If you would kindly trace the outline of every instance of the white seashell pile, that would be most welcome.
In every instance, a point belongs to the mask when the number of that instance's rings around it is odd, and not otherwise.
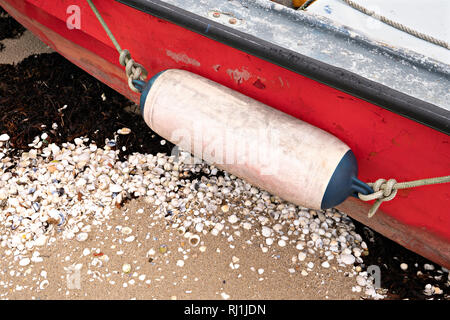
[[[209,233],[215,236],[225,235],[224,227],[231,228],[235,233],[242,229],[260,236],[262,252],[267,252],[268,248],[296,247],[300,253],[292,260],[302,262],[309,271],[319,268],[308,259],[319,255],[327,258],[320,265],[326,269],[333,265],[344,267],[356,262],[362,263],[361,254],[367,254],[367,247],[347,216],[334,209],[323,211],[312,210],[288,203],[225,172],[219,176],[216,168],[198,160],[189,165],[186,160],[192,157],[184,152],[177,158],[163,154],[132,154],[122,163],[118,158],[119,150],[111,150],[109,145],[114,145],[114,140],[108,141],[104,148],[99,148],[86,138],[76,138],[73,143],[64,143],[60,146],[53,144],[47,145],[37,136],[33,142],[34,149],[11,157],[8,142],[9,136],[1,134],[0,141],[0,223],[8,229],[1,237],[1,246],[12,250],[22,266],[28,265],[34,248],[45,245],[51,233],[60,232],[69,241],[86,241],[89,237],[91,225],[100,225],[107,219],[115,207],[120,207],[127,198],[142,197],[156,208],[154,214],[163,215],[177,234],[187,238],[192,246],[199,246],[205,250],[201,236]],[[379,298],[366,274],[362,274],[367,292],[371,292],[372,297]],[[131,234],[131,228],[123,228],[121,232],[125,235]],[[204,175],[197,179],[189,178],[192,173]],[[130,272],[131,268],[124,264],[123,272]],[[234,237],[227,234],[227,240],[232,242]],[[133,241],[135,237],[129,236],[124,241]],[[124,134],[130,133],[124,128],[119,133]],[[184,263],[178,260],[177,265],[182,267]]]

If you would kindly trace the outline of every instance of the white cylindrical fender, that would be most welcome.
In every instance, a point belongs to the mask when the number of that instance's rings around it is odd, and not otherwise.
[[[171,69],[154,76],[143,91],[141,99],[141,108],[144,119],[151,129],[166,139],[204,160],[284,199],[305,207],[320,209],[335,206],[357,191],[364,191],[364,186],[356,182],[359,187],[355,189],[355,182],[357,170],[356,161],[349,147],[334,136],[320,129],[219,84],[187,71]]]

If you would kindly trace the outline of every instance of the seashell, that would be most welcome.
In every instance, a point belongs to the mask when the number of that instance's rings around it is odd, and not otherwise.
[[[95,267],[96,266],[101,267],[102,265],[102,261],[97,258],[94,258],[91,263],[91,265]]]
[[[273,226],[272,229],[277,232],[280,232],[282,230],[282,226],[281,224],[277,224]]]
[[[18,224],[16,225],[15,226],[13,222],[10,227],[12,231],[13,230],[16,230],[17,229],[19,225]]]
[[[244,229],[249,230],[252,228],[252,224],[248,222],[244,222],[242,226],[243,226]]]
[[[71,240],[75,238],[75,234],[73,232],[69,231],[66,233],[65,233],[64,237],[66,238],[64,239]]]
[[[74,143],[78,146],[83,144],[83,140],[82,139],[77,137],[77,138],[74,139]]]
[[[196,223],[195,230],[200,233],[201,231],[202,233],[203,227],[203,223],[198,223],[197,225]]]
[[[30,258],[24,258],[20,260],[19,263],[20,266],[25,266],[29,265],[31,261]]]
[[[349,265],[350,265],[354,264],[355,260],[356,260],[354,256],[350,254],[341,254],[340,258],[343,263]]]
[[[367,282],[365,278],[363,276],[359,275],[356,278],[356,280],[359,286],[364,287],[365,287]]]
[[[132,229],[128,227],[124,227],[121,229],[121,233],[125,235],[127,235],[131,234],[132,230]]]
[[[131,265],[127,263],[125,264],[123,264],[122,269],[123,272],[125,273],[129,273],[131,270]]]
[[[230,216],[229,215],[228,222],[232,224],[233,224],[237,222],[239,220],[235,214],[234,214]]]
[[[299,252],[298,256],[298,260],[300,261],[304,261],[306,258],[306,254],[303,252]]]
[[[278,241],[278,245],[281,247],[285,247],[286,245],[286,241],[282,239]]]
[[[182,226],[177,229],[177,234],[181,236],[185,234],[186,232],[186,228]]]
[[[87,226],[83,226],[83,228],[81,228],[81,231],[86,232],[91,232],[92,230],[92,226],[88,225]]]
[[[0,142],[5,142],[9,140],[10,139],[9,135],[5,133],[5,134],[0,135]]]
[[[119,134],[123,135],[127,135],[131,133],[131,129],[125,127],[120,129],[116,132]]]
[[[118,193],[122,191],[124,189],[119,185],[115,184],[111,184],[113,185],[110,185],[109,190],[113,193]]]
[[[431,271],[435,269],[434,265],[430,264],[424,264],[424,270]]]
[[[66,220],[64,214],[60,212],[58,212],[59,218],[60,216],[60,222],[56,225],[58,226],[62,226],[65,222]]]
[[[88,234],[84,232],[80,233],[76,236],[76,238],[77,240],[81,242],[86,241],[88,238]]]
[[[178,267],[183,267],[184,265],[184,261],[182,260],[178,260],[176,264]]]
[[[40,290],[43,290],[47,288],[49,284],[49,281],[47,280],[43,280],[39,285]]]
[[[168,245],[161,245],[159,248],[159,252],[162,254],[166,253],[168,249],[167,246]]]
[[[189,244],[194,247],[196,247],[200,242],[200,236],[198,235],[191,235],[193,236],[189,237]]]

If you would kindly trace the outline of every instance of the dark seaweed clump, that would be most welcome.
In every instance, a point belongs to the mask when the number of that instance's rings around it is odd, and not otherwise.
[[[10,145],[17,150],[30,150],[29,145],[35,137],[45,132],[49,135],[45,142],[60,144],[81,136],[88,137],[100,147],[104,147],[106,138],[112,139],[117,130],[124,127],[131,129],[131,133],[127,135],[118,135],[116,142],[116,148],[120,150],[121,159],[132,152],[149,153],[164,152],[170,154],[173,144],[160,145],[161,138],[152,131],[145,123],[140,115],[125,110],[126,107],[134,107],[133,103],[123,96],[91,76],[56,53],[31,56],[16,65],[0,65],[0,133],[6,133],[10,135]],[[59,126],[56,130],[51,127],[55,123]]]
[[[368,246],[369,255],[363,258],[364,264],[360,266],[364,269],[371,265],[376,265],[380,267],[381,275],[381,287],[388,290],[387,299],[408,299],[413,300],[436,299],[443,299],[448,300],[450,297],[450,292],[448,284],[448,273],[442,271],[440,266],[409,250],[389,239],[370,229],[357,221],[353,220],[356,228],[356,232],[360,234]],[[426,284],[430,284],[438,287],[443,290],[443,294],[428,296],[423,293]],[[434,266],[434,270],[424,270],[424,264],[429,264]],[[408,269],[404,272],[400,267],[401,262],[408,264]]]
[[[0,7],[0,41],[1,41],[8,38],[17,38],[21,36],[25,30],[25,28],[11,17],[10,17],[4,9]],[[4,50],[4,45],[0,42],[0,51]]]

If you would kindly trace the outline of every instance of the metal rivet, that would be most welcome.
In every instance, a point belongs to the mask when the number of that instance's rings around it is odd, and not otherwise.
[[[236,24],[237,21],[236,18],[230,18],[229,21],[230,24]]]

